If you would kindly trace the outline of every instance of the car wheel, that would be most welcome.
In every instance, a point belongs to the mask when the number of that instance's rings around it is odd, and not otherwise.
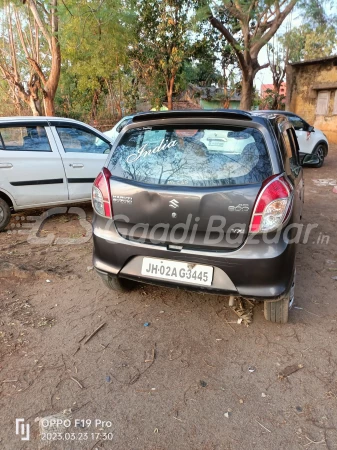
[[[320,144],[314,149],[313,154],[316,155],[319,159],[319,163],[318,163],[314,166],[313,167],[319,168],[323,166],[325,157],[326,150],[324,145],[322,144]]]
[[[284,324],[288,322],[289,311],[293,305],[294,301],[295,293],[295,281],[296,275],[295,273],[290,291],[289,291],[285,297],[280,300],[276,301],[264,301],[264,315],[266,320],[276,323]]]
[[[11,211],[9,206],[7,202],[4,200],[0,198],[0,231],[4,230],[10,221],[11,215]]]
[[[131,290],[135,287],[135,282],[131,281],[133,280],[122,279],[115,276],[110,276],[110,275],[107,277],[102,277],[102,279],[104,283],[109,289],[120,292],[127,292]]]

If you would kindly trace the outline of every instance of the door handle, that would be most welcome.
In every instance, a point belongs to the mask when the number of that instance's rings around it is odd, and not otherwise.
[[[14,166],[10,163],[0,163],[0,168],[11,168]]]
[[[69,163],[70,167],[77,168],[83,168],[84,166],[83,164],[79,163],[73,163],[75,164],[70,164]]]

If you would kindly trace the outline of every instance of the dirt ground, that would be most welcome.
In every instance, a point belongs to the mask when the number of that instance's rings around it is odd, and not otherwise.
[[[92,269],[92,241],[67,245],[54,242],[57,237],[79,239],[86,233],[76,215],[56,215],[46,221],[38,237],[43,238],[50,236],[53,243],[27,242],[28,216],[37,215],[42,211],[30,211],[14,216],[8,230],[0,234],[0,446],[4,450],[36,449],[201,450],[337,449],[337,279],[337,206],[337,196],[332,185],[315,179],[337,179],[337,145],[322,169],[305,169],[306,193],[304,224],[318,223],[307,244],[299,244],[296,301],[287,325],[280,326],[264,321],[262,304],[255,306],[252,325],[237,324],[237,317],[229,307],[225,297],[196,294],[144,285],[127,294],[117,294],[107,290]],[[71,427],[57,429],[48,437],[62,440],[47,440],[50,421],[39,419],[58,415],[69,420]],[[23,418],[30,427],[30,441],[22,441],[15,428],[16,418]],[[293,364],[299,370],[286,376],[282,371]],[[91,206],[84,207],[89,221],[92,216]]]

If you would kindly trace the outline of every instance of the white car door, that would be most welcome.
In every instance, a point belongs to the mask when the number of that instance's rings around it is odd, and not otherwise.
[[[90,200],[91,196],[92,184],[104,165],[111,148],[110,140],[102,138],[98,133],[94,133],[91,129],[79,124],[69,124],[60,122],[51,128],[60,151],[64,166],[68,185],[69,196],[69,200]]]
[[[0,123],[0,190],[6,191],[14,200],[18,207],[27,207],[51,204],[66,201],[68,197],[68,193],[63,164],[47,122],[33,121],[26,122],[20,121],[11,123]]]

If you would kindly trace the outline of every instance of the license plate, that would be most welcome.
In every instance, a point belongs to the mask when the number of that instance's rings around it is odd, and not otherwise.
[[[141,274],[148,277],[182,282],[195,285],[202,285],[211,286],[213,278],[213,267],[203,265],[184,262],[180,262],[162,259],[144,257],[143,260]]]

